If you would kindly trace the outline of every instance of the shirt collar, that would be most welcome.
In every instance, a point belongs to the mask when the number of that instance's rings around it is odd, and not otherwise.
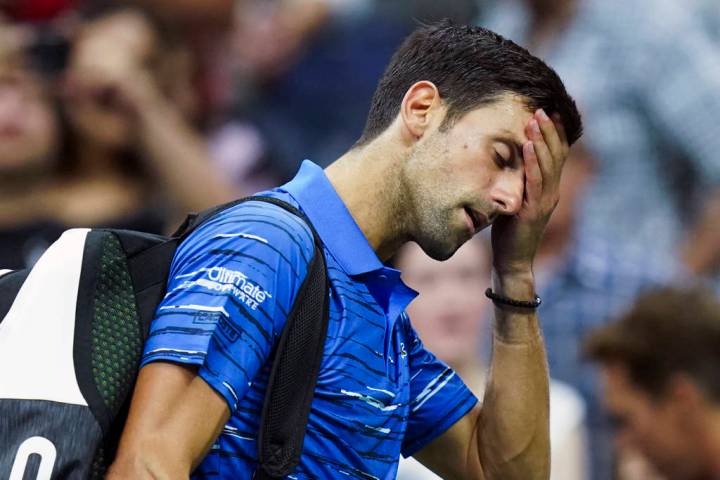
[[[304,160],[294,179],[279,188],[290,194],[299,204],[301,209],[308,217],[325,245],[348,275],[358,275],[383,268],[383,266],[358,225],[326,176],[322,168],[308,160]]]

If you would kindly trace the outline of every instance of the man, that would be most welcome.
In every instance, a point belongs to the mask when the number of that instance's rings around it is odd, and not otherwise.
[[[616,437],[619,449],[636,451],[646,458],[669,480],[707,480],[720,478],[720,377],[716,368],[720,362],[720,302],[709,292],[698,288],[676,289],[667,288],[642,294],[633,307],[619,320],[598,329],[587,338],[585,349],[590,358],[600,363],[605,386],[604,401],[617,426]]]
[[[301,459],[294,478],[395,478],[399,454],[412,455],[444,478],[547,479],[549,469],[547,368],[537,315],[532,261],[544,227],[556,203],[559,178],[569,145],[579,137],[582,125],[574,103],[553,70],[518,46],[487,30],[444,23],[417,29],[399,48],[378,86],[363,135],[354,147],[324,171],[307,160],[294,180],[266,194],[298,205],[312,221],[324,244],[330,283],[330,323]],[[276,207],[247,203],[214,218],[180,246],[172,267],[167,293],[152,327],[128,420],[110,478],[178,478],[214,476],[249,479],[256,466],[256,430],[268,372],[267,359],[305,275],[313,244],[308,229],[299,219]],[[493,374],[481,406],[454,372],[424,349],[403,310],[415,294],[400,281],[398,271],[382,266],[404,243],[415,240],[433,259],[446,259],[473,234],[493,223],[493,291],[497,300]],[[210,288],[224,278],[234,279],[264,295],[251,298],[218,294]],[[525,306],[508,306],[514,300]]]

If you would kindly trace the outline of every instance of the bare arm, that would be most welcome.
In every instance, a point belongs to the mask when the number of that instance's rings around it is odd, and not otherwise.
[[[447,479],[512,480],[544,480],[550,477],[549,413],[549,385],[545,350],[536,311],[521,308],[495,307],[493,354],[489,383],[482,404],[469,413],[417,455],[418,460]],[[493,256],[493,289],[496,294],[519,300],[534,300],[535,287],[532,265],[544,228],[557,203],[560,174],[569,149],[561,124],[536,113],[526,129],[528,140],[523,149],[525,188],[523,203],[516,215],[498,218],[492,228]],[[536,123],[540,131],[533,130]]]
[[[229,417],[229,410],[225,400],[197,375],[194,368],[163,362],[154,362],[141,369],[133,396],[131,407],[121,440],[116,458],[106,478],[110,480],[131,479],[144,480],[187,479],[194,468],[198,465],[222,430]]]
[[[416,455],[418,460],[446,479],[489,479],[518,480],[547,479],[550,471],[548,374],[544,348],[537,316],[517,309],[513,311],[495,308],[495,329],[490,377],[481,406],[477,406],[450,429]],[[493,284],[494,291],[513,298],[532,298],[534,291],[532,278],[499,278],[496,273]]]
[[[227,202],[237,197],[237,193],[227,181],[219,175],[213,167],[207,146],[203,138],[192,128],[179,109],[158,91],[156,85],[137,74],[132,81],[137,82],[136,89],[137,100],[133,102],[138,123],[137,131],[140,148],[147,162],[157,175],[162,186],[174,201],[181,214],[190,211],[196,211]]]
[[[517,309],[512,310],[495,308],[495,330],[490,378],[485,394],[478,430],[479,454],[488,478],[519,479],[545,479],[549,477],[550,467],[549,423],[549,397],[548,374],[545,352],[537,315]],[[501,276],[496,273],[493,283],[493,290],[507,297],[529,299],[534,295],[534,285],[531,274],[526,276]]]

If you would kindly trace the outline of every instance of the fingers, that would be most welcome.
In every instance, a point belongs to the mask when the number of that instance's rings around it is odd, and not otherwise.
[[[557,123],[550,119],[542,109],[538,109],[532,118],[537,122],[545,142],[552,156],[554,162],[559,162],[561,166],[567,156],[568,148],[567,141],[563,140],[565,132],[563,127],[562,136],[557,128],[558,124],[562,127],[562,122]]]
[[[537,120],[533,116],[528,123],[526,130],[526,134],[530,140],[533,147],[533,152],[540,172],[544,181],[549,182],[554,176],[553,172],[557,169],[555,160],[544,138]]]
[[[525,176],[524,202],[534,203],[539,199],[542,193],[543,185],[543,177],[534,144],[531,140],[523,145],[523,152]]]

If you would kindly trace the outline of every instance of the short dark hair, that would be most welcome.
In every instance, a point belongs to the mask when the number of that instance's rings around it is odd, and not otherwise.
[[[625,367],[633,384],[655,398],[662,398],[669,381],[675,374],[684,374],[696,382],[708,397],[715,401],[720,401],[720,308],[720,302],[711,291],[698,287],[656,289],[640,295],[633,306],[618,320],[594,330],[584,341],[584,354],[590,359],[607,365],[619,364]]]
[[[373,140],[389,127],[398,114],[405,94],[414,83],[425,80],[434,83],[448,108],[445,124],[449,124],[474,109],[491,103],[504,93],[521,94],[527,101],[530,112],[542,107],[548,114],[559,113],[570,143],[574,143],[582,134],[582,123],[575,102],[568,94],[561,80],[552,68],[520,46],[485,28],[456,25],[447,19],[438,23],[421,26],[408,36],[393,56],[376,89],[363,133],[356,146],[361,146]]]

